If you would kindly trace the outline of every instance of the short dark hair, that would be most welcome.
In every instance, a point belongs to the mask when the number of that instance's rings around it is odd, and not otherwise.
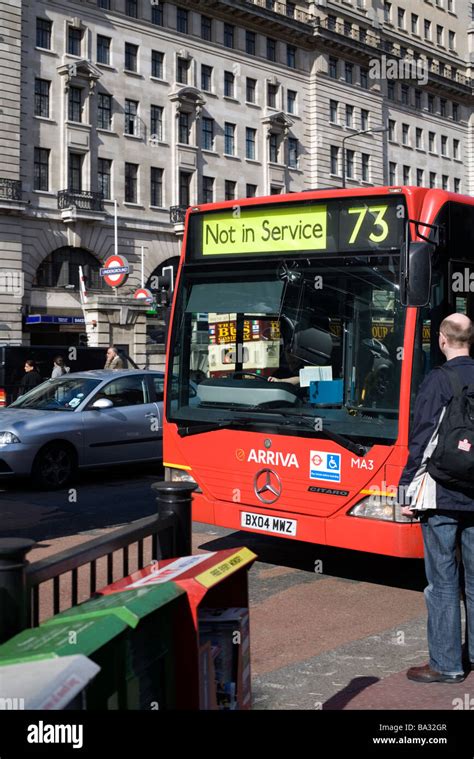
[[[31,359],[27,359],[25,362],[25,364],[35,369],[36,369],[36,365],[35,361]]]

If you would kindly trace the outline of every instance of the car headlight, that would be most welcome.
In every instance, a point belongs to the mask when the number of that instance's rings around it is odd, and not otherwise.
[[[412,520],[401,513],[401,506],[396,502],[396,497],[388,495],[371,495],[363,499],[350,509],[347,515],[351,516],[402,523],[411,522]]]
[[[0,431],[0,445],[4,445],[20,443],[20,439],[13,433],[8,431]]]
[[[188,471],[174,468],[170,467],[165,467],[165,482],[188,482],[197,484],[194,478]],[[199,487],[193,492],[198,493],[202,493],[202,491]]]

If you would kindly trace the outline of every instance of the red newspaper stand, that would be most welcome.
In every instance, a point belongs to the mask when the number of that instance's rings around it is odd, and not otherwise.
[[[250,674],[250,651],[248,609],[248,580],[247,573],[257,556],[246,548],[233,548],[215,552],[205,553],[157,562],[99,591],[103,595],[119,593],[123,591],[172,581],[186,592],[188,603],[174,619],[175,649],[179,655],[176,664],[176,701],[178,709],[249,709],[251,705]]]

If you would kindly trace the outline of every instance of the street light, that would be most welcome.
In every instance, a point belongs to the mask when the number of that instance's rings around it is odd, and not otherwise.
[[[350,139],[357,136],[369,133],[381,133],[389,131],[389,127],[382,125],[368,129],[352,133],[343,138],[342,143],[342,187],[345,188],[346,186],[346,157],[345,144],[346,140]]]

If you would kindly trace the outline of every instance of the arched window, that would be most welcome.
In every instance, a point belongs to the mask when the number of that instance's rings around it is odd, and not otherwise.
[[[82,266],[84,275],[86,279],[86,289],[103,289],[103,280],[100,274],[101,263],[91,253],[84,249],[65,246],[54,251],[44,260],[37,270],[33,286],[40,287],[79,289],[79,267]]]

